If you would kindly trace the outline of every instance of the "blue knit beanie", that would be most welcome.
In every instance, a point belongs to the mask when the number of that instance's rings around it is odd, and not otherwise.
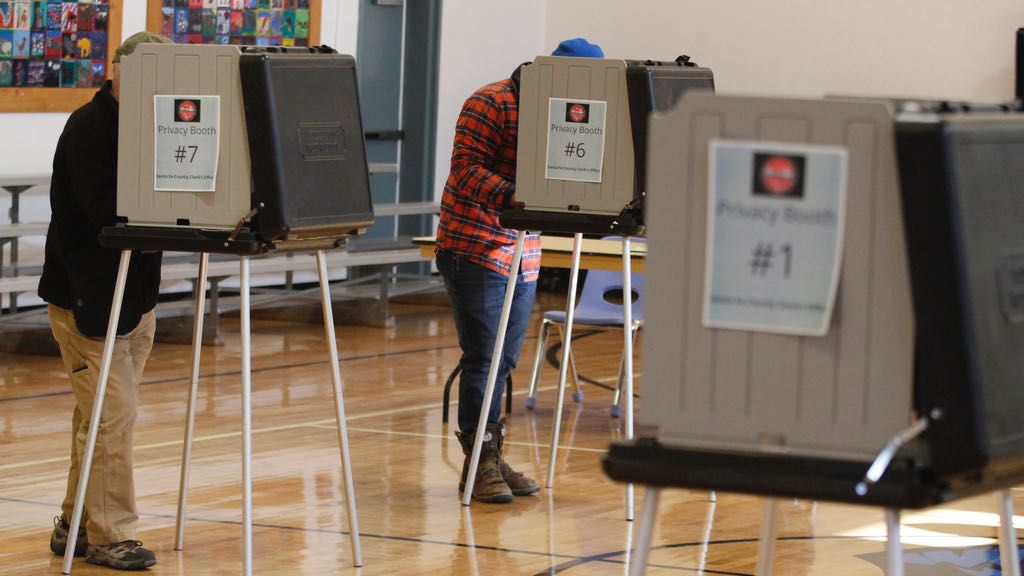
[[[604,58],[603,50],[597,45],[589,42],[583,38],[574,38],[562,41],[552,53],[552,56],[581,57]]]

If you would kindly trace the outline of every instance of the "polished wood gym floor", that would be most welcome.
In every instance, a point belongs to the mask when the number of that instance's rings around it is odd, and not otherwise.
[[[622,423],[608,414],[621,346],[620,332],[583,337],[574,345],[580,374],[603,385],[584,384],[585,400],[577,406],[567,397],[555,487],[507,505],[460,505],[457,483],[462,457],[452,426],[441,423],[442,389],[459,355],[455,331],[443,296],[406,297],[392,306],[396,321],[391,329],[337,325],[364,564],[353,569],[322,324],[253,317],[254,573],[261,575],[444,575],[627,574],[633,524],[624,520],[624,488],[603,476],[599,460],[609,441],[620,436]],[[185,551],[174,551],[174,521],[189,372],[189,345],[157,344],[146,368],[136,432],[135,472],[140,513],[139,538],[157,553],[158,564],[148,572],[163,575],[239,574],[241,570],[240,350],[237,315],[222,319],[223,346],[204,346]],[[48,539],[65,488],[72,396],[58,357],[0,353],[0,575],[60,575],[61,559],[49,554]],[[720,493],[714,503],[706,492],[667,489],[663,493],[648,575],[750,575],[755,571],[761,507],[758,498]],[[877,575],[884,568],[884,516],[882,510],[803,501],[782,502],[774,573],[785,575]],[[995,542],[997,509],[993,495],[902,517],[907,576],[998,575]],[[558,370],[546,364],[536,411],[523,409],[537,329],[531,326],[517,372],[506,459],[544,483]],[[543,293],[535,312],[535,326],[541,309],[563,307],[563,297]],[[113,573],[76,560],[74,575]],[[638,487],[636,505],[639,517],[644,490]],[[637,352],[638,394],[644,395]]]

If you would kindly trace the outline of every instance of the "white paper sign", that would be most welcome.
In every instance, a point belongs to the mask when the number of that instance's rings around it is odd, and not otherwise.
[[[219,96],[154,95],[155,160],[154,165],[154,189],[162,191],[214,191],[219,155]]]
[[[545,177],[551,179],[591,182],[601,182],[605,139],[606,102],[601,101],[549,98],[547,153]]]
[[[710,159],[706,266],[703,317],[704,326],[800,335],[824,335],[828,329],[838,283],[843,245],[847,172],[847,150],[841,147],[765,142],[749,142],[713,139],[710,143]]]

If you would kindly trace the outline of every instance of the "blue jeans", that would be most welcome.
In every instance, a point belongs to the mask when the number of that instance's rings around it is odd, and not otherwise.
[[[469,261],[464,257],[441,249],[436,255],[436,262],[451,300],[461,350],[458,417],[460,431],[465,434],[472,434],[477,427],[508,279],[504,275]],[[488,423],[499,422],[505,382],[516,365],[533,306],[536,289],[536,281],[524,282],[521,273],[517,280],[504,343],[502,358],[488,413]]]

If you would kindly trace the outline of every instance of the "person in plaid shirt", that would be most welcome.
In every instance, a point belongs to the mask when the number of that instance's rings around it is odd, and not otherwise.
[[[461,350],[458,416],[460,442],[465,455],[459,490],[463,491],[490,365],[517,233],[499,225],[500,212],[514,203],[520,65],[509,78],[482,86],[467,99],[457,121],[450,172],[442,198],[436,246],[436,262],[450,296]],[[505,430],[500,414],[504,384],[515,367],[533,306],[540,263],[540,241],[537,235],[527,235],[506,332],[502,359],[489,409],[483,448],[475,475],[473,498],[482,502],[507,503],[515,497],[533,494],[541,489],[534,480],[512,469],[500,456]],[[561,42],[552,56],[603,57],[601,48],[579,37]]]

